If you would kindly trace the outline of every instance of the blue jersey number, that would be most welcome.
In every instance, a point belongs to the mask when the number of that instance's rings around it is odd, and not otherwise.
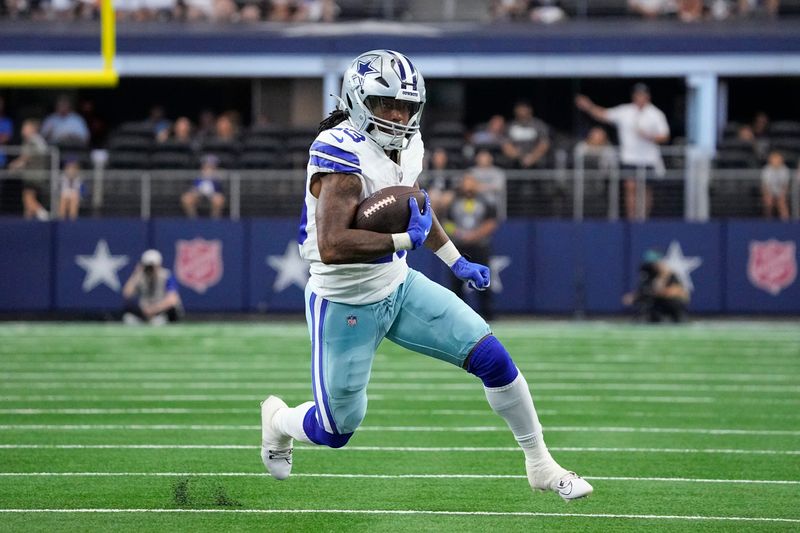
[[[356,143],[364,141],[366,137],[358,131],[351,128],[332,128],[342,132],[349,137]],[[338,137],[334,135],[334,137],[339,143],[344,141]]]

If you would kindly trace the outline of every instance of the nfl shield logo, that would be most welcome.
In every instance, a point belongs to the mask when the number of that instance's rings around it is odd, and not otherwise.
[[[766,241],[751,241],[749,247],[748,277],[753,285],[775,296],[794,282],[797,273],[796,252],[796,246],[794,242],[788,241],[783,242],[773,239]]]
[[[222,245],[221,240],[206,240],[199,237],[191,240],[177,240],[176,245],[176,256],[174,268],[177,279],[181,284],[190,288],[201,294],[219,282],[223,274]]]
[[[357,324],[357,317],[354,315],[349,315],[347,318],[347,325],[350,327],[355,327]]]

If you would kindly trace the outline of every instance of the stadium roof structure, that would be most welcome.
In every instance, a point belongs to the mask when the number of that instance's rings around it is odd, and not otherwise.
[[[374,48],[395,48],[414,57],[429,77],[471,77],[676,76],[711,73],[717,75],[800,75],[800,36],[795,18],[768,22],[755,20],[687,25],[671,21],[611,20],[568,21],[557,25],[452,23],[438,24],[374,21],[287,25],[267,23],[253,26],[235,25],[159,23],[124,24],[117,29],[117,68],[121,76],[177,76],[314,77],[339,69],[356,54]],[[99,52],[96,26],[71,23],[40,24],[3,21],[0,25],[0,66],[23,63],[40,67],[67,62],[78,65]]]

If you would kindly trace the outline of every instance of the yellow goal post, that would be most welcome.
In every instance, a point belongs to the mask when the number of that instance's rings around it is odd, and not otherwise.
[[[101,45],[102,67],[98,69],[89,69],[3,70],[0,65],[0,87],[26,87],[30,88],[65,87],[114,87],[118,84],[119,78],[114,66],[114,61],[116,53],[116,24],[113,0],[100,0],[101,26]]]

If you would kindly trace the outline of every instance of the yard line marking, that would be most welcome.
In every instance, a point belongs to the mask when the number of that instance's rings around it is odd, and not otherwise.
[[[127,383],[138,384],[162,383],[166,385],[176,385],[200,381],[201,377],[208,383],[223,384],[230,380],[244,379],[252,380],[253,372],[221,372],[217,371],[195,372],[187,370],[177,376],[173,373],[157,372],[88,372],[84,371],[32,372],[0,372],[0,381],[26,383],[30,382],[63,384],[70,383],[80,384],[93,382],[121,384]],[[796,376],[789,374],[729,373],[701,372],[665,372],[607,371],[574,371],[561,369],[556,371],[537,371],[537,380],[544,382],[556,382],[566,380],[586,380],[590,383],[597,381],[602,382],[614,379],[648,381],[698,381],[704,383],[710,381],[751,382],[794,382]],[[400,383],[392,381],[373,381],[369,385],[390,388],[430,388],[433,384],[416,382]],[[286,382],[285,386],[300,387],[308,387],[307,378],[300,381]],[[306,378],[311,375],[303,370],[288,375]],[[256,385],[263,385],[263,381],[242,381],[236,384],[250,383]],[[458,388],[472,385],[469,383],[451,383]],[[283,373],[274,373],[276,381],[286,377]],[[464,376],[455,370],[448,375],[455,376]],[[271,373],[264,371],[264,377],[269,378]],[[183,377],[183,380],[174,381],[176,377]]]
[[[226,424],[1,424],[0,430],[78,430],[156,430],[222,431],[259,430],[261,425]],[[726,428],[683,428],[579,426],[545,426],[545,432],[640,433],[698,434],[709,435],[758,435],[781,436],[800,436],[800,430],[757,430]],[[462,433],[507,432],[508,428],[504,426],[456,426],[452,427],[442,426],[362,426],[358,431],[387,432],[451,432]]]
[[[557,517],[643,520],[722,521],[800,523],[800,518],[685,515],[668,515],[589,513],[557,513],[514,511],[503,512],[499,511],[451,511],[371,509],[158,509],[154,508],[146,509],[93,508],[71,509],[56,509],[31,508],[27,509],[0,509],[0,513],[58,513],[62,514],[83,513],[153,513],[176,514],[186,513],[193,514],[209,513],[220,514],[355,514],[378,515],[420,515],[453,516],[489,516],[504,517],[508,516],[527,517]]]
[[[0,409],[0,414],[13,415],[49,415],[53,414],[76,415],[102,415],[113,414],[136,415],[165,414],[252,414],[258,411],[258,407],[248,408],[92,408],[65,408],[53,409],[33,407]],[[371,415],[394,415],[415,416],[424,415],[447,416],[485,416],[494,418],[498,416],[488,406],[484,409],[408,409],[376,408],[368,410]],[[617,416],[636,418],[663,418],[667,417],[678,418],[719,418],[720,414],[711,412],[674,412],[666,413],[631,411],[617,412]],[[560,409],[537,409],[538,415],[553,416],[571,416],[576,415],[595,416],[608,413],[604,411],[570,410]],[[800,414],[747,413],[747,419],[777,419],[781,420],[800,419]]]
[[[219,444],[215,445],[211,444],[0,444],[0,449],[159,449],[249,450],[261,449],[259,445]],[[800,450],[747,449],[659,448],[610,447],[549,447],[550,450],[564,452],[611,453],[679,453],[757,455],[800,455]],[[518,453],[522,450],[518,447],[411,447],[389,446],[346,446],[338,450],[364,452],[397,452],[420,453],[457,452],[511,452]],[[303,451],[328,451],[329,448],[322,446],[303,446],[296,448]]]
[[[535,394],[537,401],[588,403],[625,403],[710,404],[715,403],[751,405],[800,405],[800,399],[775,399],[734,397],[725,399],[708,396],[640,396],[618,395],[608,396]],[[189,394],[167,395],[152,395],[144,393],[139,395],[128,394],[122,395],[78,395],[74,394],[60,395],[0,395],[0,401],[25,401],[58,402],[68,401],[81,402],[103,402],[116,401],[153,403],[154,402],[258,402],[264,399],[264,394],[238,395],[227,394],[215,395]],[[390,401],[394,403],[445,401],[452,403],[474,401],[485,405],[485,397],[479,389],[471,395],[441,394],[422,394],[391,396],[384,394],[369,394],[369,401]],[[299,398],[307,401],[307,394],[288,395],[284,400]]]
[[[78,389],[101,390],[135,389],[158,390],[193,389],[208,390],[255,390],[262,391],[269,388],[284,390],[289,389],[308,389],[309,385],[308,381],[296,382],[278,382],[272,375],[268,380],[259,382],[217,381],[198,382],[194,381],[61,381],[17,381],[11,380],[0,384],[0,389],[8,390],[17,389]],[[577,387],[583,390],[612,391],[648,391],[671,392],[691,391],[702,392],[771,393],[776,394],[795,393],[800,394],[800,385],[758,385],[736,384],[723,385],[705,384],[653,383],[600,383],[575,381],[577,382],[557,382],[533,383],[534,391],[550,391],[573,390]],[[479,386],[472,383],[426,381],[428,382],[374,382],[370,384],[373,389],[389,391],[404,390],[445,390],[468,391],[479,390]]]
[[[7,409],[0,409],[0,414],[20,414],[24,415],[57,414],[99,415],[112,414],[252,414],[258,411],[256,408],[249,409],[245,408],[222,408],[218,409],[212,408],[96,408],[67,408],[53,409],[31,408],[11,408]]]
[[[0,477],[193,477],[268,477],[267,472],[0,472]],[[505,474],[351,474],[329,473],[300,473],[294,472],[291,477],[322,478],[375,479],[527,479],[527,475]],[[581,476],[588,480],[610,481],[657,482],[694,483],[745,484],[800,485],[800,480],[766,480],[732,479],[689,478],[679,477],[632,477],[610,476]]]

